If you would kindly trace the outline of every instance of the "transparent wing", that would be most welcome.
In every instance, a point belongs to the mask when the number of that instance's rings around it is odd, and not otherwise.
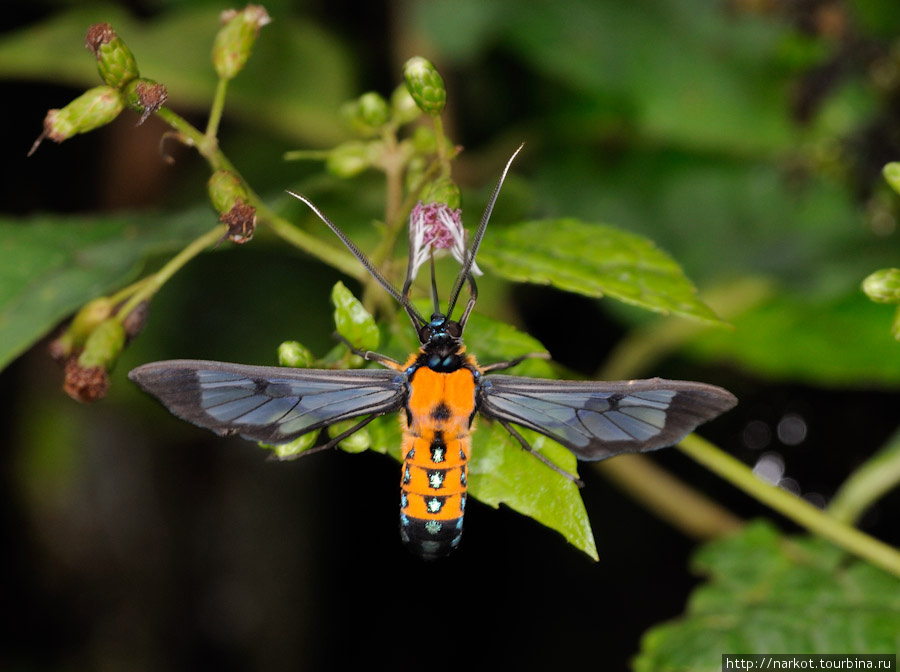
[[[656,379],[610,382],[559,381],[500,375],[486,376],[480,388],[480,412],[488,417],[506,421],[537,431],[566,446],[582,460],[601,460],[621,453],[649,451],[675,444],[699,425],[716,417],[736,405],[737,399],[725,389],[702,383]]]
[[[156,397],[176,416],[223,435],[237,433],[246,439],[273,444],[286,443],[307,432],[347,419],[365,415],[381,415],[401,408],[407,393],[407,381],[403,375],[391,370],[322,370],[251,366],[199,360],[173,360],[146,364],[131,371],[128,376],[145,391]]]

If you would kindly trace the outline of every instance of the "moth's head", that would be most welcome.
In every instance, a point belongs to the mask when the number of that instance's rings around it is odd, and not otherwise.
[[[435,345],[457,344],[461,340],[462,332],[462,327],[459,322],[453,320],[449,320],[446,315],[439,313],[433,313],[429,322],[419,328],[418,333],[420,343],[424,345],[428,344]]]

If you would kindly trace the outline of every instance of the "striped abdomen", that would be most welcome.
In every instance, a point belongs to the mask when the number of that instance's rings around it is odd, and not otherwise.
[[[470,427],[475,408],[475,385],[472,371],[464,367],[451,373],[440,373],[424,367],[413,373],[402,449],[403,465],[401,478],[400,529],[401,537],[413,552],[425,559],[434,559],[446,555],[458,545],[461,538],[467,486],[467,463],[470,456]]]

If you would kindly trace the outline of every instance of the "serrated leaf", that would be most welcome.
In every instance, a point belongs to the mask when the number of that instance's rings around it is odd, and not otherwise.
[[[589,224],[576,219],[560,219],[525,222],[497,231],[483,242],[479,252],[479,262],[498,274],[515,281],[549,284],[562,289],[595,297],[609,296],[627,303],[665,314],[671,313],[722,324],[713,311],[696,297],[696,290],[675,261],[646,238],[602,224]]]
[[[335,323],[338,333],[355,347],[361,350],[377,350],[380,340],[380,333],[373,317],[365,309],[362,304],[343,283],[339,281],[333,287],[331,299],[335,308],[334,317]]]
[[[685,616],[647,631],[633,667],[638,672],[662,670],[720,671],[722,653],[760,653],[771,654],[852,652],[857,653],[892,653],[900,651],[900,629],[896,613],[900,613],[900,580],[862,561],[849,561],[841,551],[824,540],[805,537],[784,538],[769,523],[755,522],[733,537],[721,539],[704,546],[694,557],[695,569],[709,577],[690,597]]]
[[[102,217],[65,217],[39,216],[24,220],[0,219],[0,323],[0,369],[90,299],[103,295],[136,279],[145,259],[151,255],[177,250],[213,226],[215,222],[207,207],[175,215],[122,215]]]
[[[533,455],[528,454],[512,436],[499,424],[482,421],[479,430],[473,434],[472,458],[469,464],[469,493],[477,499],[497,509],[501,503],[557,531],[572,544],[595,560],[599,559],[588,516],[577,486],[574,482],[543,464]],[[574,455],[559,444],[531,431],[519,429],[533,449],[570,474],[576,475],[577,464]]]

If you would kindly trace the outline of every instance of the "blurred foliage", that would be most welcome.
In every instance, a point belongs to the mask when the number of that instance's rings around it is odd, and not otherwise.
[[[644,637],[641,651],[634,661],[634,671],[671,670],[713,671],[721,669],[723,652],[754,652],[772,654],[831,654],[839,651],[850,653],[892,653],[900,650],[900,631],[897,619],[900,602],[897,578],[861,562],[848,561],[844,555],[824,541],[802,537],[783,537],[772,525],[756,521],[734,536],[716,541],[699,550],[693,559],[693,569],[707,580],[691,594],[685,615],[673,622],[654,627]]]

